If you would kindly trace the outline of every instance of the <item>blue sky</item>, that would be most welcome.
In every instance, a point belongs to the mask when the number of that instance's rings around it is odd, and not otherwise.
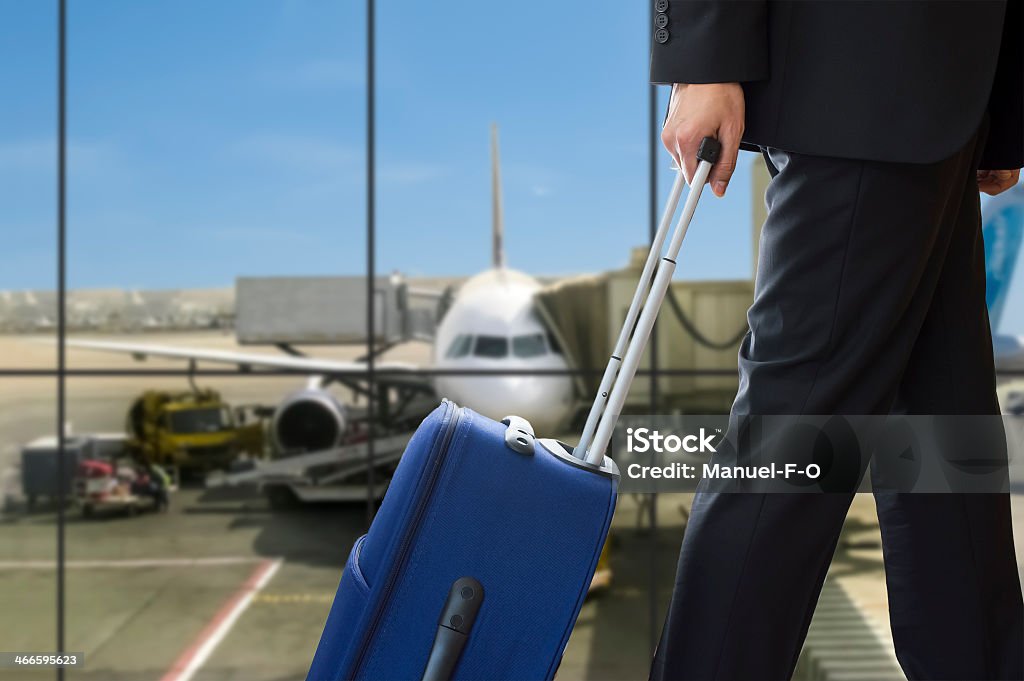
[[[361,274],[365,266],[365,21],[363,0],[69,0],[69,285],[74,288],[118,287],[159,288],[230,286],[238,275]],[[535,274],[563,274],[618,268],[646,238],[648,9],[646,3],[592,0],[584,7],[546,3],[396,0],[378,3],[378,269],[416,275],[469,274],[488,266],[490,254],[489,124],[497,121],[501,131],[508,264]],[[0,228],[5,237],[0,259],[0,289],[52,288],[55,280],[54,234],[56,2],[0,1],[0,157]],[[746,278],[751,271],[749,154],[744,154],[726,200],[708,196],[700,208],[680,261],[680,278]],[[1011,294],[1006,324],[1024,328],[1024,315]],[[662,195],[671,179],[666,156],[662,155]]]
[[[362,273],[365,260],[364,5],[361,1],[311,0],[103,0],[69,0],[69,284],[73,287],[189,287],[230,285],[236,275]],[[554,274],[598,270],[623,265],[630,248],[646,240],[646,130],[647,7],[618,0],[593,0],[584,11],[553,12],[545,3],[414,2],[405,0],[378,5],[378,268],[418,274],[467,274],[487,266],[489,258],[489,124],[497,121],[501,131],[509,264],[533,273]],[[9,236],[0,263],[0,288],[48,288],[53,286],[55,135],[55,2],[0,2],[0,85],[8,97],[0,113],[0,229]],[[728,201],[707,201],[694,231],[683,272],[695,278],[749,276],[749,197],[741,177]]]

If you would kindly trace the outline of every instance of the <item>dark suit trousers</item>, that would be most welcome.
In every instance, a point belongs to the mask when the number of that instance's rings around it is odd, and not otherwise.
[[[990,332],[985,300],[984,258],[975,172],[985,136],[984,127],[954,156],[934,164],[902,164],[825,158],[765,149],[774,176],[765,195],[770,211],[762,233],[754,303],[748,314],[750,330],[739,351],[740,385],[732,414],[998,414]],[[852,496],[848,494],[715,493],[702,483],[693,505],[682,546],[674,592],[652,671],[652,679],[788,679],[793,671]],[[881,526],[891,622],[899,661],[910,679],[1024,679],[1024,635],[1020,584],[1015,559],[1007,494],[933,494],[878,492],[875,499]]]

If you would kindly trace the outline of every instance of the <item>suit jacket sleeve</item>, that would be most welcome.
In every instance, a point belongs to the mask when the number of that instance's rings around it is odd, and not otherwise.
[[[655,24],[652,28],[651,82],[656,84],[681,83],[712,83],[763,80],[769,78],[767,34],[767,0],[648,0],[655,3]]]

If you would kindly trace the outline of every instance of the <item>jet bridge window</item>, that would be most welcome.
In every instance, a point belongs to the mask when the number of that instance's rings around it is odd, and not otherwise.
[[[531,358],[541,356],[547,354],[547,347],[545,341],[544,334],[540,333],[528,334],[513,337],[512,342],[513,355],[518,358]]]
[[[482,335],[477,337],[474,352],[474,356],[496,359],[506,358],[509,353],[509,343],[508,338],[499,336],[490,336]]]
[[[460,334],[452,342],[446,354],[446,358],[458,358],[468,356],[473,344],[473,337],[465,334]]]

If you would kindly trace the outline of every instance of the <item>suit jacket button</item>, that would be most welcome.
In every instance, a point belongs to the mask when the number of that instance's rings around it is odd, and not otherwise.
[[[659,44],[663,44],[668,41],[670,36],[669,31],[663,28],[659,28],[655,33],[655,39]]]
[[[666,28],[669,22],[669,18],[667,14],[663,13],[659,13],[655,19],[655,24],[657,28]]]
[[[655,7],[656,11],[661,13],[665,12],[668,8],[669,4],[668,0],[656,0]]]

